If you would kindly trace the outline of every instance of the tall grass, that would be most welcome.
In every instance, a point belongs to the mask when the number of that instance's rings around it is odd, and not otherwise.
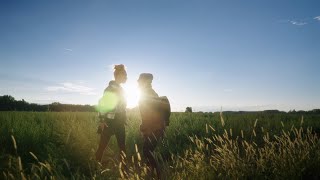
[[[320,147],[319,136],[320,122],[319,115],[296,115],[280,113],[273,114],[265,113],[222,114],[218,113],[173,113],[164,138],[159,144],[154,154],[161,167],[163,179],[246,179],[250,178],[267,179],[293,179],[309,177],[320,178]],[[140,115],[136,112],[129,112],[129,119],[126,128],[126,146],[127,150],[126,159],[119,161],[116,140],[112,138],[104,155],[105,164],[95,163],[94,156],[99,138],[96,132],[98,119],[95,113],[57,113],[49,112],[45,113],[27,112],[0,112],[0,163],[1,179],[43,179],[47,178],[60,179],[116,179],[120,178],[137,179],[148,179],[155,177],[148,172],[142,152],[142,140],[139,134]]]

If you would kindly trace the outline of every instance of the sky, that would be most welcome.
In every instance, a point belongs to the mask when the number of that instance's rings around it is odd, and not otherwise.
[[[129,107],[135,106],[137,99],[137,80],[140,73],[150,73],[154,74],[153,87],[160,96],[168,96],[173,111],[184,111],[188,105],[195,111],[218,111],[222,110],[247,111],[274,109],[286,111],[293,110],[308,110],[320,108],[320,0],[268,0],[264,1],[198,0],[98,0],[87,1],[55,0],[24,1],[0,0],[0,95],[11,95],[17,99],[23,99],[29,102],[44,104],[54,102],[77,104],[89,104],[93,105],[97,103],[109,81],[113,79],[113,64],[125,64],[128,75],[128,82],[123,86],[127,93]]]

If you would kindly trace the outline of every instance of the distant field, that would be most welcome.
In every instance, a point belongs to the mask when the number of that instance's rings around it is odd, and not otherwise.
[[[173,113],[164,139],[159,145],[155,154],[161,166],[164,179],[246,179],[250,178],[267,179],[281,179],[320,178],[320,143],[319,139],[320,129],[320,114],[314,113],[275,113],[258,112],[254,113]],[[94,155],[99,138],[96,133],[98,122],[97,113],[55,112],[0,112],[0,179],[19,179],[24,177],[34,179],[43,179],[51,177],[55,179],[116,179],[124,176],[123,172],[119,170],[119,163],[117,159],[118,150],[114,137],[111,141],[103,159],[108,163],[102,166],[94,161]],[[136,112],[129,112],[129,118],[126,130],[127,165],[129,169],[126,175],[133,179],[148,179],[143,161],[142,148],[142,140],[139,134],[140,115]]]

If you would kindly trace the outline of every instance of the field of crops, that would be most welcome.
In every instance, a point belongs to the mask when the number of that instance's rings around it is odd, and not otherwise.
[[[155,155],[161,167],[162,179],[283,179],[320,178],[320,114],[311,113],[307,114],[291,113],[272,113],[258,112],[251,113],[173,113],[170,120],[170,125],[166,130],[165,137],[156,150]],[[0,112],[0,179],[84,179],[116,179],[125,177],[131,179],[149,179],[151,175],[147,173],[142,152],[142,140],[139,134],[140,115],[136,112],[129,112],[129,118],[126,128],[126,147],[127,153],[125,163],[127,169],[123,171],[124,164],[118,162],[118,150],[114,136],[104,154],[105,164],[101,165],[94,160],[94,154],[98,144],[99,137],[96,132],[98,123],[98,119],[95,113],[66,112],[62,113],[46,112]]]

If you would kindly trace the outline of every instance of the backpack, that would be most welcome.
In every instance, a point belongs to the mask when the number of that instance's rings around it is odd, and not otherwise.
[[[164,119],[166,127],[167,126],[169,126],[171,112],[171,108],[170,103],[167,97],[165,96],[161,96],[158,98],[157,105],[158,103],[157,107],[159,108],[157,108],[160,114],[162,119]]]

